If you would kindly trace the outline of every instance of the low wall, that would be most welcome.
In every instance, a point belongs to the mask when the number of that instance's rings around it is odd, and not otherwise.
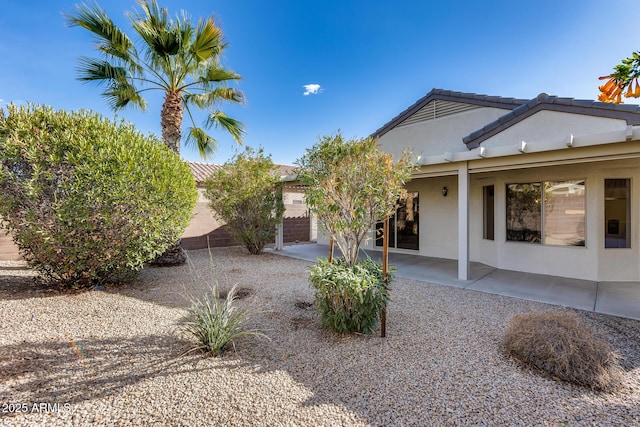
[[[182,237],[182,246],[186,249],[203,249],[209,247],[217,247],[236,246],[241,244],[233,239],[223,225],[207,234],[199,236]],[[306,242],[310,241],[310,218],[307,216],[284,218],[283,223],[283,237],[285,243]],[[275,243],[275,238],[272,236],[270,243]]]
[[[18,247],[14,244],[10,235],[6,234],[6,232],[0,228],[0,261],[17,261],[23,259],[19,253]]]
[[[183,236],[182,240],[182,244],[185,249],[203,249],[209,247],[219,247],[236,246],[240,244],[233,239],[223,226],[220,226],[209,233],[197,236]],[[285,243],[302,242],[306,242],[310,241],[310,220],[309,216],[301,216],[297,217],[284,218],[284,225],[283,235]],[[22,259],[17,248],[9,235],[6,235],[4,231],[0,229],[0,261],[17,261]],[[270,243],[275,243],[273,236]]]

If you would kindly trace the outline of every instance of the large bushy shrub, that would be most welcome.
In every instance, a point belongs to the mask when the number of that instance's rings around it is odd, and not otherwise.
[[[325,259],[319,259],[318,264],[312,267],[309,280],[315,292],[315,303],[321,315],[323,327],[339,333],[345,333],[358,332],[367,334],[373,332],[378,323],[382,309],[389,299],[389,285],[391,281],[391,275],[387,274],[387,284],[383,283],[382,264],[369,260],[360,260],[355,266],[349,266],[345,259],[341,258],[329,262]]]
[[[189,222],[197,195],[193,177],[187,164],[154,137],[141,135],[131,124],[116,123],[86,111],[75,112],[55,111],[51,107],[30,105],[26,107],[8,106],[8,114],[0,114],[0,217],[6,220],[15,242],[28,262],[51,279],[75,287],[90,286],[142,268],[143,264],[162,252],[179,238]]]
[[[509,323],[502,342],[503,351],[528,365],[560,379],[597,390],[612,390],[619,384],[622,372],[617,356],[611,349],[605,338],[597,334],[572,312],[534,312],[514,316]]]
[[[284,206],[280,189],[280,177],[277,173],[278,169],[269,156],[265,155],[262,149],[256,151],[248,147],[244,152],[235,154],[233,158],[226,163],[205,181],[206,190],[205,195],[210,201],[210,206],[217,218],[226,224],[226,230],[252,254],[261,254],[266,244],[272,239],[274,228],[282,220],[284,212]]]

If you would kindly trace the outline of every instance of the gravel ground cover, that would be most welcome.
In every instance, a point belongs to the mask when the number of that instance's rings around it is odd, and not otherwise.
[[[549,305],[399,278],[394,283],[387,321],[387,336],[338,336],[321,330],[307,279],[311,263],[271,254],[250,257],[239,248],[213,249],[212,254],[221,288],[238,283],[243,288],[241,304],[265,311],[252,320],[252,326],[265,330],[271,341],[245,337],[219,359],[196,354],[181,356],[187,342],[176,334],[174,323],[185,313],[186,295],[203,291],[203,283],[192,279],[197,273],[210,278],[208,250],[188,252],[194,265],[175,268],[147,268],[133,283],[84,292],[63,292],[40,285],[29,270],[1,267],[0,273],[0,426],[108,425],[155,426],[370,426],[452,425],[640,426],[640,322],[580,311],[579,315],[608,335],[625,368],[624,384],[615,393],[599,393],[551,379],[518,365],[499,351],[499,344],[510,317],[518,313],[559,309]]]

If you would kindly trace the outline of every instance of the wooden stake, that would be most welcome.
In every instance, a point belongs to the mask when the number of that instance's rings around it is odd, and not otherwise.
[[[382,263],[383,283],[386,291],[388,283],[388,254],[389,244],[388,240],[389,234],[389,217],[387,216],[384,221],[383,232],[383,240]],[[381,315],[381,337],[386,337],[386,303],[384,303],[382,308]]]
[[[331,238],[330,236],[329,247],[328,262],[330,263],[332,262],[334,245],[334,241],[333,236]]]

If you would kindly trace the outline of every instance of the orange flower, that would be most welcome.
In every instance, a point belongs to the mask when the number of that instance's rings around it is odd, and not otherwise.
[[[598,87],[601,93],[598,98],[601,102],[617,103],[621,103],[622,92],[623,88],[620,84],[616,82],[615,78],[611,75],[608,76],[603,76],[599,78],[600,80],[609,79],[606,83]]]

